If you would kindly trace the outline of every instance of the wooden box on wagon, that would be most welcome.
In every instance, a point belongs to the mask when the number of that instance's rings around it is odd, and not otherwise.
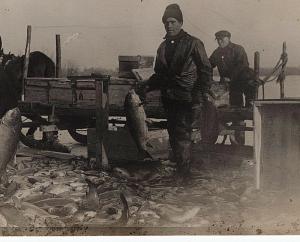
[[[256,174],[257,188],[260,189],[267,190],[300,191],[300,99],[282,99],[280,100],[264,100],[256,101],[254,111],[255,143]]]

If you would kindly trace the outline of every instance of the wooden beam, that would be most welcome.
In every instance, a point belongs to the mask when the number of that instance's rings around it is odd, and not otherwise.
[[[283,63],[282,69],[282,73],[280,79],[280,98],[283,99],[285,97],[284,90],[285,72],[287,59],[287,52],[286,48],[287,50],[286,42],[283,42],[282,55],[282,60],[284,64]]]
[[[25,79],[27,78],[29,62],[30,53],[31,37],[31,31],[32,29],[30,25],[28,25],[27,28],[27,35],[25,51],[24,61],[23,68],[23,74],[22,85],[22,89],[21,100],[24,101],[25,99]]]
[[[56,35],[56,70],[55,74],[56,73],[55,77],[57,78],[61,77],[61,48],[60,35]]]
[[[107,129],[108,119],[108,91],[103,80],[104,79],[97,78],[95,79],[96,95],[96,162],[99,169],[101,169],[101,168],[105,170],[109,169],[109,165],[107,156],[103,145],[103,141],[104,135]]]
[[[261,138],[262,132],[261,114],[260,111],[260,105],[256,105],[256,103],[255,102],[254,109],[254,152],[254,156],[256,164],[256,170],[255,174],[256,180],[256,189],[260,189],[261,187],[261,171],[262,163],[261,159],[262,141],[262,136]]]
[[[260,54],[257,50],[257,52],[255,52],[254,57],[254,66],[255,76],[255,80],[259,82],[260,70]],[[256,92],[255,96],[256,95],[255,99],[258,99],[258,89],[260,88],[257,88]],[[264,98],[264,85],[263,83],[262,89],[263,95],[263,100]]]

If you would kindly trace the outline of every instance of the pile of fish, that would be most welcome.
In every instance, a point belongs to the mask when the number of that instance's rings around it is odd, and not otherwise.
[[[18,156],[15,165],[8,165],[8,183],[0,185],[0,227],[47,227],[104,226],[173,226],[202,227],[207,228],[212,224],[222,224],[226,221],[232,224],[240,222],[240,205],[241,199],[247,200],[247,196],[243,196],[247,185],[237,172],[227,171],[211,171],[196,167],[193,168],[193,177],[186,183],[178,183],[174,177],[175,165],[168,161],[164,161],[157,165],[146,163],[142,165],[128,165],[124,167],[115,167],[109,172],[90,170],[87,161],[82,158],[77,158],[61,160],[39,156],[32,157]]]
[[[8,164],[8,184],[0,184],[0,227],[78,227],[82,226],[101,227],[125,226],[134,227],[195,227],[201,229],[203,233],[226,233],[230,234],[251,233],[260,233],[262,226],[266,224],[272,228],[281,220],[284,213],[274,218],[274,209],[269,211],[269,215],[265,216],[267,210],[259,208],[257,197],[261,199],[260,203],[270,208],[275,194],[266,193],[260,194],[255,190],[252,173],[255,164],[250,160],[244,160],[240,162],[224,161],[227,157],[222,154],[207,157],[203,156],[203,164],[193,164],[192,175],[185,183],[174,177],[175,165],[168,161],[163,161],[155,165],[150,163],[119,166],[108,172],[92,170],[84,158],[63,159],[63,160],[38,156],[32,157],[18,156],[15,166]],[[287,216],[286,219],[294,218],[297,222],[297,212],[294,217]],[[292,204],[297,204],[295,199]]]
[[[262,227],[266,232],[286,224],[288,230],[293,226],[294,231],[300,231],[298,199],[286,196],[286,204],[279,204],[277,210],[273,210],[277,194],[270,192],[259,193],[255,190],[253,175],[254,163],[251,159],[238,157],[233,152],[223,153],[204,153],[200,150],[196,150],[193,155],[199,157],[198,162],[192,164],[192,176],[184,181],[175,177],[175,165],[167,160],[159,162],[136,162],[115,166],[108,172],[96,171],[87,160],[81,157],[71,156],[56,158],[39,154],[32,156],[18,153],[15,162],[11,162],[15,154],[18,137],[14,136],[19,128],[19,111],[15,109],[8,112],[1,121],[0,128],[0,137],[7,142],[0,142],[0,159],[2,179],[0,185],[0,227],[19,227],[23,228],[44,227],[78,227],[82,226],[101,227],[125,226],[144,227],[194,227],[202,229],[202,233],[240,234],[245,233],[263,233]]]

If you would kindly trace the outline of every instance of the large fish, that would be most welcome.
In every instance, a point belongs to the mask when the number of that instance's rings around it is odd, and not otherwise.
[[[21,128],[21,116],[20,111],[17,107],[6,112],[4,116],[2,118],[0,124],[0,181],[2,176],[6,171],[7,164],[13,159],[16,153],[19,140],[19,136]]]
[[[139,158],[144,159],[151,159],[151,157],[147,150],[146,146],[148,137],[148,129],[146,121],[146,115],[143,106],[143,104],[138,96],[133,89],[131,89],[126,96],[124,105],[126,116],[126,124],[137,146],[139,153]]]

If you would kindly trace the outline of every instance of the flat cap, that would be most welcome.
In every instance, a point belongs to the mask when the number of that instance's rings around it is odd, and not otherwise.
[[[225,37],[229,37],[230,38],[231,37],[231,33],[225,30],[222,30],[215,33],[216,40],[217,39],[224,38]]]

